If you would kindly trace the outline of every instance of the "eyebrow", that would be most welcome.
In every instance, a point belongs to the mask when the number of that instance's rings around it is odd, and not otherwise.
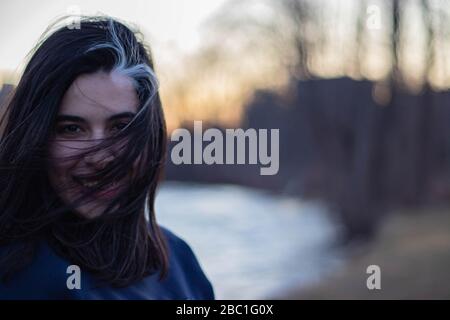
[[[56,121],[59,122],[68,121],[72,122],[85,123],[86,121],[83,117],[71,115],[62,114],[57,116]],[[133,118],[136,114],[132,112],[123,112],[111,116],[106,120],[108,121],[112,121],[125,118]]]

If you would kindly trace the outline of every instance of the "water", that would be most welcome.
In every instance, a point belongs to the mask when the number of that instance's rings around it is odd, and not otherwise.
[[[276,296],[295,286],[307,286],[317,282],[326,275],[336,269],[341,263],[340,255],[332,246],[338,235],[338,230],[329,218],[327,209],[322,204],[315,202],[306,202],[291,198],[280,197],[246,188],[226,185],[201,185],[182,183],[165,183],[160,190],[156,202],[157,217],[161,225],[165,226],[187,241],[196,254],[203,269],[213,285],[218,299],[262,299]]]

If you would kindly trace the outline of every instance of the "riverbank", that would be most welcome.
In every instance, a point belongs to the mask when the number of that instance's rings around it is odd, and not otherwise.
[[[320,284],[313,287],[297,289],[276,298],[289,299],[450,299],[450,210],[446,208],[413,212],[398,212],[389,217],[383,224],[378,234],[370,244],[352,249],[353,253],[343,268],[333,275],[324,279]],[[368,265],[379,265],[381,270],[381,290],[368,290],[366,284],[367,279],[370,275],[365,272]]]

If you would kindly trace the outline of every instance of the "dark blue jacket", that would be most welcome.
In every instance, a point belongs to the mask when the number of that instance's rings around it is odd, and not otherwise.
[[[136,283],[124,288],[117,288],[109,286],[98,287],[94,277],[86,271],[81,270],[81,288],[68,290],[67,280],[72,274],[67,272],[67,268],[71,263],[57,255],[47,244],[40,244],[35,259],[26,269],[16,274],[5,284],[0,282],[0,299],[184,299],[202,299],[209,300],[214,299],[213,288],[203,272],[193,252],[187,243],[163,227],[163,232],[166,237],[169,251],[169,269],[168,276],[159,282],[158,274],[151,275]],[[0,247],[0,253],[5,249]]]

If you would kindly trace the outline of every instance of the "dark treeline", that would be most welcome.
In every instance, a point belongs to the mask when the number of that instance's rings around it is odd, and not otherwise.
[[[368,81],[356,81],[346,78],[339,79],[299,81],[290,94],[286,95],[268,91],[257,91],[247,110],[242,128],[280,128],[280,170],[276,176],[259,176],[259,165],[175,165],[169,160],[165,176],[169,179],[217,183],[231,183],[268,189],[287,194],[324,199],[335,207],[351,236],[366,236],[371,234],[376,224],[387,210],[400,206],[414,206],[449,202],[450,195],[450,92],[424,92],[419,95],[400,92],[389,106],[383,106],[376,103],[372,94],[376,85]]]

